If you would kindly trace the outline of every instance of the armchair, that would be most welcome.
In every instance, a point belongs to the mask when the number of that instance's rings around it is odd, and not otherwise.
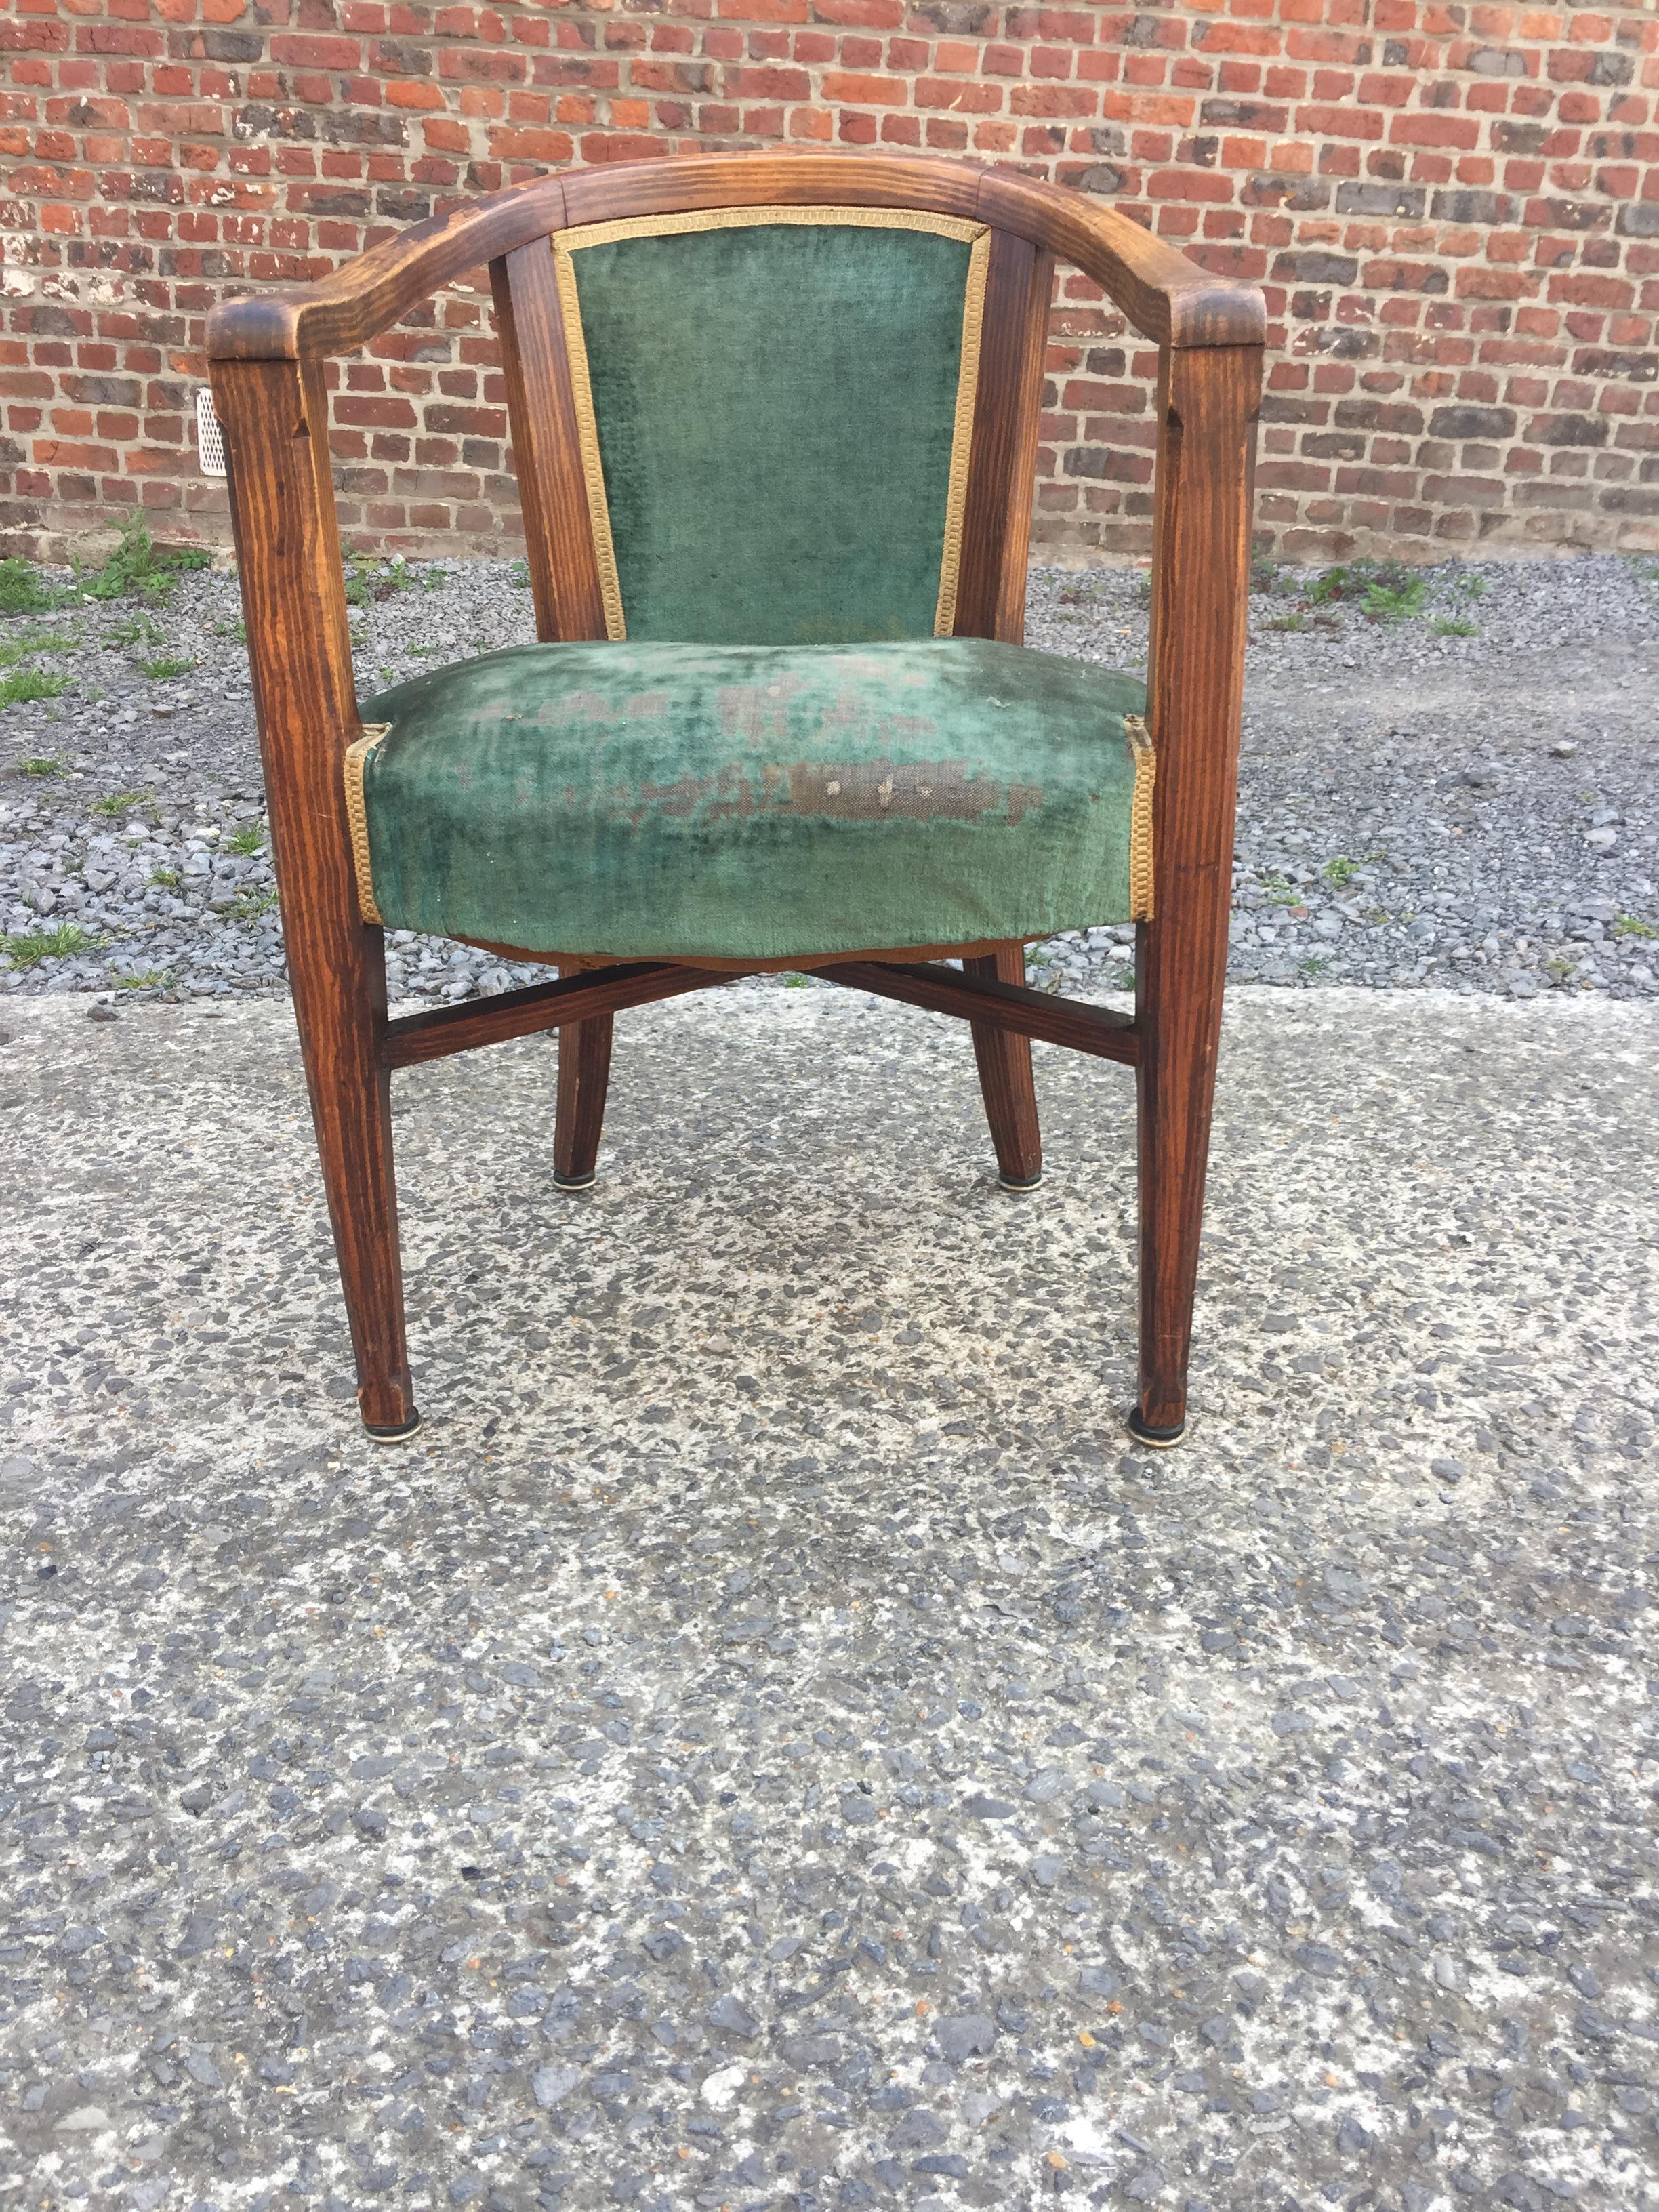
[[[392,1073],[447,1054],[555,1027],[561,1034],[552,1181],[574,1192],[595,1177],[616,1011],[784,966],[968,1020],[1003,1188],[1027,1192],[1042,1174],[1030,1041],[1043,1038],[1135,1069],[1139,1110],[1140,1359],[1133,1433],[1156,1446],[1181,1437],[1226,944],[1263,307],[1254,289],[1215,279],[1124,216],[1066,189],[932,158],[810,154],[696,155],[549,177],[422,223],[307,289],[222,305],[209,325],[215,404],[223,428],[290,977],[368,1436],[395,1443],[418,1426],[405,1339],[389,1106]],[[323,361],[361,346],[438,287],[485,263],[491,272],[539,641],[441,669],[361,704],[356,696],[330,468]],[[1160,352],[1150,684],[1024,647],[1021,636],[1044,343],[1055,258],[1093,276]],[[391,1020],[381,926],[423,929],[559,967],[556,981]],[[1133,1018],[1026,989],[1024,945],[1064,927],[1137,923]]]

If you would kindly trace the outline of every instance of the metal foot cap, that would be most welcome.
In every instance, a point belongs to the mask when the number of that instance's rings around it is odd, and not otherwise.
[[[401,1443],[411,1437],[422,1427],[422,1418],[416,1411],[402,1425],[379,1425],[362,1422],[363,1433],[368,1440],[378,1444],[394,1444]]]
[[[593,1186],[597,1180],[597,1170],[580,1176],[569,1176],[555,1170],[552,1177],[555,1188],[568,1193],[579,1193],[586,1191]]]
[[[1138,1406],[1130,1410],[1126,1417],[1126,1425],[1131,1434],[1142,1444],[1158,1449],[1173,1448],[1183,1439],[1188,1425],[1185,1420],[1170,1426],[1158,1426],[1146,1423]]]
[[[1043,1170],[1040,1168],[1034,1176],[1024,1179],[1013,1178],[1000,1171],[998,1177],[999,1188],[1011,1194],[1024,1194],[1037,1188],[1043,1181]]]

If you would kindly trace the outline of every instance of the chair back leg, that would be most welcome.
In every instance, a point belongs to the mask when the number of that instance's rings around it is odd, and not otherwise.
[[[613,1016],[606,1014],[565,1025],[559,1032],[554,1182],[558,1188],[569,1191],[586,1189],[594,1183],[608,1089],[613,1035]]]
[[[1016,1194],[1034,1188],[1042,1180],[1042,1161],[1030,1039],[975,1021],[970,1025],[981,1091],[997,1158],[1000,1188]],[[994,954],[963,959],[964,972],[980,979],[1023,986],[1025,980],[1024,945],[1017,942],[999,947]]]

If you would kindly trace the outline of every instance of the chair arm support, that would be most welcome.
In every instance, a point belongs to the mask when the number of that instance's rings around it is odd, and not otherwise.
[[[308,958],[318,933],[335,942],[360,928],[341,761],[359,726],[328,445],[328,408],[321,361],[215,362],[215,404],[226,429],[238,559],[258,720],[290,963]]]
[[[939,158],[797,151],[775,155],[711,155],[617,165],[544,178],[427,219],[306,287],[222,302],[209,317],[208,354],[214,362],[311,359],[356,350],[442,285],[568,225],[702,207],[824,203],[925,209],[977,218],[1019,235],[1073,263],[1099,283],[1140,331],[1162,346],[1261,345],[1265,337],[1265,306],[1256,287],[1214,276],[1120,212],[1073,190],[996,170],[977,171]]]

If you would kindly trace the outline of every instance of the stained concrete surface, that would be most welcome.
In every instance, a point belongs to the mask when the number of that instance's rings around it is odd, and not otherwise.
[[[0,1753],[0,2184],[15,2205],[823,2208],[1146,2203],[1182,2208],[1659,2205],[1653,1706],[1656,1012],[1631,1003],[1243,991],[1231,1006],[1187,1446],[1161,1457],[1131,1449],[1118,1422],[1133,1371],[1131,1089],[1125,1072],[1038,1048],[1051,1176],[1030,1200],[995,1192],[965,1037],[948,1023],[815,988],[734,990],[623,1017],[601,1184],[574,1201],[549,1182],[556,1047],[537,1039],[397,1079],[412,1337],[428,1430],[392,1454],[355,1436],[343,1322],[287,1009],[143,1006],[106,1023],[68,998],[5,1007],[1,1494],[9,1545]]]

